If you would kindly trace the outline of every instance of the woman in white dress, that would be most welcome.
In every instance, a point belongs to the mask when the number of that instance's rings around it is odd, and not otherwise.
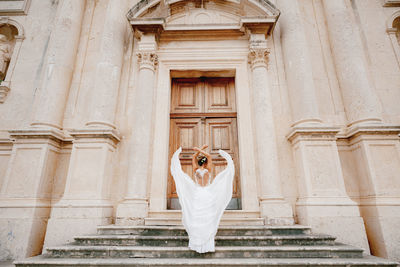
[[[211,173],[212,175],[213,165],[211,155],[203,151],[208,146],[203,146],[202,149],[194,148],[196,152],[192,159],[195,181],[182,171],[179,156],[182,149],[180,148],[175,152],[171,160],[171,172],[175,182],[180,204],[182,208],[182,222],[189,236],[189,248],[200,253],[211,252],[215,251],[214,238],[217,232],[220,220],[225,209],[232,197],[232,184],[235,172],[231,155],[219,149],[219,153],[227,162],[227,167],[222,171],[212,180]],[[199,159],[196,158],[200,154],[205,155]]]

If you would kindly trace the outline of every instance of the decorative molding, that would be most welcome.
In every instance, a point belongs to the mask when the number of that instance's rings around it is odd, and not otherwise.
[[[73,129],[68,132],[74,139],[74,144],[76,141],[83,142],[98,142],[99,139],[107,140],[112,141],[108,143],[110,143],[114,148],[119,143],[121,139],[119,134],[117,130],[113,129],[104,129],[88,128],[86,129]]]
[[[0,104],[5,102],[5,100],[9,91],[10,91],[9,85],[8,84],[10,83],[2,82],[1,81],[0,88]]]
[[[25,129],[9,130],[8,132],[11,140],[18,140],[18,142],[29,143],[37,143],[40,139],[40,144],[44,140],[52,141],[52,143],[58,146],[62,143],[66,142],[70,142],[72,141],[71,137],[64,133],[63,131],[51,128],[29,128]]]
[[[16,28],[19,34],[14,36],[15,42],[12,52],[10,60],[8,63],[8,67],[4,81],[0,82],[0,104],[4,102],[11,88],[11,81],[13,76],[14,70],[19,54],[22,43],[25,37],[24,33],[24,29],[21,24],[14,20],[7,17],[2,17],[4,18],[0,18],[0,26],[4,25],[8,25],[12,26]],[[2,2],[1,0],[0,3]]]
[[[396,11],[396,13],[395,11],[387,21],[387,32],[391,41],[393,49],[395,53],[396,58],[399,65],[400,66],[400,43],[399,37],[400,39],[399,33],[400,29],[398,28],[397,21],[395,21],[400,19],[400,10]],[[400,4],[400,0],[398,1]]]
[[[160,14],[166,14],[170,13],[170,6],[181,3],[190,2],[185,0],[140,0],[136,5],[131,8],[127,14],[128,21],[132,19],[142,17],[148,10],[157,6],[158,4],[161,9],[164,9],[157,12]],[[280,16],[280,11],[268,0],[249,0],[248,3],[253,9],[257,8],[263,11],[264,15],[273,16]],[[241,5],[242,1],[238,0],[234,1],[235,0],[230,0],[225,2],[233,6],[238,10],[239,9],[243,10],[244,9]]]
[[[28,11],[30,4],[31,0],[3,0],[1,1],[0,2],[0,15],[26,15]]]
[[[360,125],[349,127],[345,129],[341,129],[340,127],[330,126],[314,126],[292,127],[290,132],[286,137],[290,142],[294,143],[301,139],[314,140],[348,140],[353,139],[360,136],[369,136],[368,139],[391,139],[400,140],[400,125],[370,124],[372,125]]]
[[[391,139],[400,140],[399,133],[400,135],[400,126],[398,125],[372,124],[370,125],[366,125],[354,126],[350,127],[342,134],[338,135],[338,138],[345,139],[356,139],[357,137],[361,137],[371,139],[380,139],[378,140],[387,139]]]
[[[340,127],[328,126],[299,126],[295,127],[292,127],[291,131],[289,133],[286,137],[292,144],[296,143],[300,140],[311,140],[315,141],[317,140],[330,141],[334,141],[337,139],[337,135],[340,131]]]
[[[136,55],[138,58],[139,69],[147,68],[154,71],[156,68],[158,64],[158,57],[156,53],[154,52],[140,51],[142,52],[137,52]]]
[[[185,1],[180,0],[167,3],[163,0],[142,0],[131,9],[127,14],[127,18],[134,30],[138,30],[142,32],[171,33],[178,31],[185,32],[194,32],[215,31],[229,33],[240,33],[244,35],[247,29],[251,29],[255,33],[264,33],[266,36],[271,34],[281,12],[267,0],[232,1],[215,1],[213,0],[202,2],[200,7],[198,1],[191,0]]]
[[[269,53],[270,53],[269,49],[265,48],[250,48],[250,51],[248,55],[248,62],[251,66],[252,69],[259,67],[263,67],[267,68],[269,57]]]
[[[395,7],[400,6],[400,0],[384,0],[384,5],[382,6],[387,7]]]
[[[23,27],[20,23],[15,20],[8,17],[4,17],[0,18],[0,26],[3,25],[10,25],[14,26],[17,30],[19,34],[13,37],[18,40],[19,39],[21,40],[25,38],[25,36],[24,32],[25,32]]]

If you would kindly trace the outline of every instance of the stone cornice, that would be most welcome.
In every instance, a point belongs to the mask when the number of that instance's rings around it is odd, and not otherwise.
[[[57,142],[62,142],[71,141],[71,138],[66,134],[62,131],[57,129],[51,128],[28,128],[26,129],[8,130],[11,139],[50,139]]]
[[[358,125],[350,127],[342,134],[337,137],[342,138],[353,138],[360,135],[383,135],[381,134],[388,135],[399,135],[400,133],[400,126],[398,125],[376,124],[373,124],[369,125]]]
[[[126,16],[129,21],[133,20],[133,19],[141,17],[147,10],[159,4],[164,8],[160,12],[161,16],[168,16],[170,12],[168,10],[170,6],[176,3],[180,2],[184,2],[184,0],[141,0],[134,6],[130,9]],[[264,11],[264,17],[269,16],[278,17],[280,14],[280,12],[271,1],[267,0],[250,0],[246,3],[251,5],[261,7]],[[239,3],[236,4],[237,8],[243,8]],[[230,1],[231,4],[235,5],[233,1]],[[392,0],[386,0],[389,1],[394,1]]]
[[[384,5],[382,6],[387,7],[394,7],[398,6],[396,7],[400,6],[400,0],[384,0]]]
[[[340,132],[340,127],[330,126],[318,125],[314,125],[316,126],[298,126],[292,127],[290,132],[289,133],[286,137],[290,142],[294,143],[301,139],[302,140],[325,140],[323,141],[330,140],[335,140],[337,139],[336,135]]]
[[[400,133],[400,125],[370,124],[372,125],[359,125],[350,127],[344,130],[339,127],[333,126],[326,126],[322,125],[298,126],[292,127],[290,132],[286,137],[289,141],[293,143],[300,139],[305,140],[338,140],[336,139],[347,140],[354,139],[360,136],[369,136],[370,138],[374,138],[382,139],[382,136],[386,136],[385,139],[400,139],[399,135]]]
[[[69,131],[69,133],[75,140],[90,139],[106,139],[110,140],[115,144],[119,143],[121,139],[119,134],[117,130],[113,129],[99,129],[95,128],[91,129],[92,128],[89,128],[85,129],[73,129]]]
[[[173,25],[175,24],[170,25],[166,22],[165,18],[133,18],[129,21],[134,31],[138,31],[148,33],[156,33],[181,31],[185,32],[194,31],[226,31],[233,32],[231,31],[243,32],[245,28],[253,33],[260,33],[267,35],[271,34],[278,18],[278,15],[273,17],[265,18],[246,18],[248,17],[241,18],[239,23],[235,24],[202,24],[198,25],[194,24],[186,25]]]

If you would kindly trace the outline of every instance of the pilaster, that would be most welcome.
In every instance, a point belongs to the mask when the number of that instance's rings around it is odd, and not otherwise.
[[[113,162],[117,145],[120,141],[119,134],[114,124],[121,74],[125,41],[127,34],[127,24],[124,15],[127,2],[111,0],[106,3],[104,20],[95,50],[98,60],[94,66],[93,87],[90,93],[90,100],[89,105],[90,109],[84,129],[71,129],[70,134],[73,138],[73,143],[64,194],[60,201],[53,206],[51,217],[48,224],[45,242],[46,246],[62,244],[73,240],[73,235],[95,233],[98,225],[112,223],[113,206],[110,200],[110,188],[113,172]]]
[[[369,76],[368,63],[360,35],[357,29],[344,0],[331,1],[325,0],[323,2],[330,40],[338,77],[349,125],[377,122],[381,122],[381,116],[382,108],[373,83]]]
[[[50,218],[48,223],[45,242],[45,246],[58,245],[73,241],[73,236],[80,234],[94,234],[98,226],[112,223],[113,206],[110,200],[110,189],[112,180],[113,166],[113,155],[120,140],[116,131],[111,129],[97,129],[90,129],[74,130],[69,133],[73,138],[73,144],[64,193],[60,201],[53,205]]]
[[[251,34],[250,39],[250,50],[248,58],[251,69],[251,80],[253,103],[254,126],[256,139],[256,153],[258,181],[260,186],[259,194],[261,214],[265,219],[267,224],[293,224],[293,216],[291,207],[283,198],[280,179],[274,120],[271,97],[271,89],[269,84],[267,67],[269,50],[268,50],[264,34]]]
[[[75,65],[75,60],[78,47],[83,14],[86,1],[62,0],[59,5],[54,29],[50,37],[49,46],[43,73],[41,78],[40,93],[35,112],[32,126],[47,127],[51,127],[61,129],[67,99],[73,72]]]
[[[39,254],[41,251],[46,230],[47,221],[50,214],[52,193],[52,186],[54,182],[54,176],[57,165],[58,155],[63,142],[68,141],[68,137],[58,130],[52,129],[27,129],[23,130],[15,130],[9,131],[10,137],[13,141],[13,145],[10,159],[8,165],[7,171],[0,189],[0,247],[8,249],[1,251],[0,259],[7,259],[11,258],[16,259],[27,257]],[[10,232],[12,236],[10,239]]]
[[[304,30],[303,20],[301,16],[298,1],[288,0],[279,0],[277,6],[286,12],[282,13],[280,20],[282,49],[287,83],[292,111],[293,126],[300,126],[306,124],[317,124],[322,122],[319,112],[316,94],[317,89],[314,81],[313,72],[309,47]]]
[[[114,124],[121,76],[125,43],[127,23],[124,16],[126,11],[125,6],[127,1],[115,1],[113,0],[108,2],[104,24],[100,42],[99,41],[98,61],[95,68],[94,83],[91,98],[91,110],[86,125],[92,127],[116,129]]]
[[[148,181],[151,173],[149,166],[151,166],[152,137],[153,121],[153,102],[155,91],[155,83],[156,71],[158,62],[156,34],[151,32],[142,35],[138,44],[138,50],[136,54],[139,67],[138,82],[131,105],[130,115],[133,120],[133,124],[132,136],[128,142],[130,162],[128,169],[127,185],[125,195],[123,202],[118,205],[116,219],[116,224],[144,224],[144,219],[148,213],[148,207],[149,205],[147,195]]]
[[[386,125],[364,125],[360,126],[352,126],[341,138],[347,139],[348,145],[352,152],[357,174],[355,178],[360,192],[359,201],[361,215],[364,219],[371,250],[374,255],[397,260],[400,259],[400,254],[398,248],[398,240],[400,240],[400,234],[397,227],[400,223],[400,181],[399,177],[400,171],[400,126]]]
[[[346,192],[336,141],[339,128],[322,126],[315,127],[307,126],[301,127],[293,127],[287,138],[292,143],[295,160],[296,174],[298,181],[299,197],[296,204],[297,220],[299,224],[308,225],[312,226],[314,231],[331,234],[338,237],[339,241],[347,243],[364,248],[368,253],[369,247],[363,221],[358,210],[358,205],[349,198]],[[346,229],[338,227],[339,225],[346,225]]]

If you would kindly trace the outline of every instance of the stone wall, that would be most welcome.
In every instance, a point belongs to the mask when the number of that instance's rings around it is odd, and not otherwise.
[[[381,0],[294,0],[246,1],[239,7],[238,1],[208,1],[202,6],[195,2],[149,1],[127,14],[138,1],[21,0],[17,1],[2,1],[0,8],[0,25],[10,25],[17,31],[5,79],[0,86],[0,259],[11,259],[39,254],[43,245],[57,245],[71,240],[73,235],[94,233],[97,224],[124,223],[142,223],[149,212],[165,212],[165,180],[168,170],[169,103],[171,70],[221,71],[228,70],[235,74],[238,106],[238,124],[245,211],[255,211],[269,223],[293,222],[312,225],[315,230],[336,235],[340,240],[362,247],[376,255],[400,260],[397,249],[400,239],[396,226],[400,221],[400,194],[399,190],[400,148],[400,45],[396,18],[400,16],[400,1]],[[136,13],[143,19],[165,18],[164,24],[156,26],[130,25]],[[246,21],[239,27],[242,18],[263,15],[272,26],[261,29]],[[249,52],[262,51],[266,57],[255,60],[248,57]],[[267,172],[263,173],[263,152],[271,158]],[[200,26],[205,34],[180,32]],[[223,29],[223,18],[232,23],[230,30]],[[346,233],[336,225],[347,224],[352,231]],[[168,27],[178,27],[177,33],[169,31]],[[219,33],[207,20],[221,28]],[[168,2],[174,11],[168,14]],[[144,62],[144,58],[152,55],[152,60]]]

